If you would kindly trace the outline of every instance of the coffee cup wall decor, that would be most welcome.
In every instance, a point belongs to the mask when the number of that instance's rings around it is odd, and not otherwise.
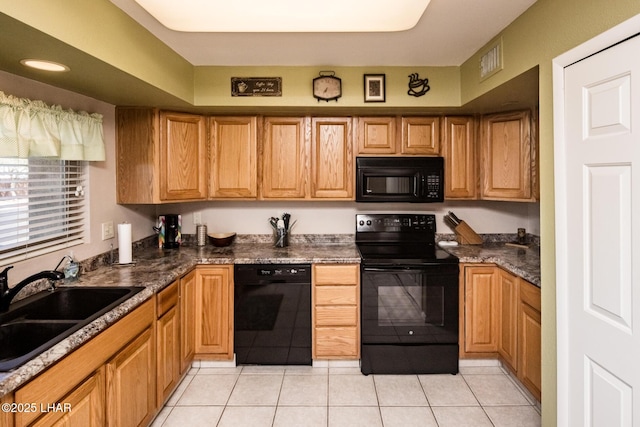
[[[420,78],[418,73],[413,73],[408,76],[409,80],[408,87],[409,87],[408,94],[415,97],[419,97],[424,95],[430,90],[430,86],[428,85],[429,81],[427,78],[423,79]]]

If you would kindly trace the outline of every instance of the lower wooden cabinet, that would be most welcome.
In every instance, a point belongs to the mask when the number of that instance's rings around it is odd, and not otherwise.
[[[190,367],[194,358],[195,352],[195,333],[196,285],[196,272],[193,270],[180,279],[180,289],[179,293],[180,305],[180,373],[184,374]]]
[[[460,342],[465,343],[461,348],[461,355],[469,357],[483,357],[496,354],[498,349],[499,320],[497,271],[494,266],[480,265],[476,266],[463,266],[461,270],[464,275],[463,288],[459,294],[464,296],[464,306],[460,313],[464,313],[463,326],[463,332]]]
[[[358,359],[360,355],[360,340],[359,301],[360,297],[359,280],[359,265],[319,264],[314,264],[312,275],[313,286],[312,299],[313,310],[312,319],[313,326],[312,335],[312,359]]]
[[[517,351],[518,347],[518,319],[520,279],[501,269],[497,269],[498,273],[497,277],[498,283],[498,299],[500,332],[498,338],[498,352],[502,360],[515,372],[518,367],[517,361],[518,357]]]
[[[196,358],[204,359],[233,360],[233,266],[199,266],[196,268],[195,283],[195,352]]]
[[[149,424],[155,415],[156,405],[156,392],[155,348],[153,334],[153,328],[149,327],[123,349],[111,360],[106,365],[107,391],[107,399],[106,410],[108,425],[122,427],[133,427]]]
[[[180,342],[180,313],[178,301],[179,301],[179,281],[176,281],[160,292],[157,297],[157,312],[156,335],[157,359],[156,363],[157,367],[157,399],[158,405],[163,404],[169,396],[179,381],[181,373]]]
[[[540,401],[541,395],[541,301],[540,288],[492,264],[462,264],[461,269],[461,277],[460,282],[462,299],[460,307],[461,319],[460,342],[465,343],[461,347],[460,358],[500,358],[530,392]]]
[[[100,427],[105,425],[105,369],[102,367],[88,378],[72,392],[64,398],[64,402],[68,405],[69,411],[67,412],[64,407],[59,411],[48,412],[31,426],[37,427],[66,426],[77,426]]]
[[[109,425],[120,427],[146,425],[151,421],[156,409],[156,375],[154,313],[155,298],[146,302],[116,323],[52,366],[35,378],[14,392],[14,402],[22,404],[32,404],[39,408],[55,403],[70,405],[71,411],[62,413],[20,412],[15,414],[13,422],[16,427],[31,425]]]
[[[520,287],[519,299],[518,322],[519,326],[518,355],[518,366],[517,375],[521,382],[540,400],[541,396],[541,296],[539,288],[523,280]]]

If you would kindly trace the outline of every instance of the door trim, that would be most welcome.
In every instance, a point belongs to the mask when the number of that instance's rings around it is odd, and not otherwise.
[[[554,137],[554,180],[555,200],[567,200],[567,184],[563,169],[566,159],[565,151],[566,143],[564,136],[565,132],[564,69],[574,63],[586,58],[640,33],[640,15],[635,16],[570,50],[552,59]],[[567,282],[568,272],[568,252],[571,246],[565,231],[569,222],[568,213],[565,205],[555,202],[555,245],[556,289],[556,307],[557,361],[556,365],[557,389],[557,425],[562,426],[569,425],[569,386],[568,367],[570,362],[568,345],[570,332],[569,327],[568,314],[569,299]],[[543,373],[543,382],[550,379]],[[545,384],[543,388],[548,389],[549,384]]]

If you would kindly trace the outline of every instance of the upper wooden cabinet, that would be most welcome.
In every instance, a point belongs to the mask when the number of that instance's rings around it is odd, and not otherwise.
[[[210,154],[209,198],[257,198],[257,117],[252,116],[244,117],[216,117],[210,119]]]
[[[308,120],[303,117],[266,117],[264,121],[264,136],[261,149],[262,162],[261,181],[261,198],[265,199],[292,198],[305,198],[308,193],[308,180],[307,182],[309,135],[310,131]]]
[[[467,116],[453,116],[443,118],[443,136],[442,153],[445,163],[445,199],[476,199],[478,183],[475,131],[475,121],[473,117]]]
[[[264,136],[261,147],[261,178],[260,199],[353,199],[352,118],[269,117],[264,120]]]
[[[312,118],[311,170],[311,198],[336,198],[347,199],[353,197],[353,174],[352,129],[352,118]]]
[[[396,117],[359,117],[357,120],[357,154],[396,154]]]
[[[117,203],[159,203],[192,200],[205,200],[207,193],[207,151],[205,117],[198,115],[166,112],[145,108],[120,108],[116,109],[117,135]]]
[[[440,150],[440,117],[402,117],[401,122],[401,154],[434,155],[438,155]]]
[[[482,117],[480,147],[482,177],[481,198],[489,200],[501,200],[530,201],[534,199],[535,195],[533,178],[535,169],[534,164],[536,144],[532,140],[531,114],[529,110],[487,115]]]

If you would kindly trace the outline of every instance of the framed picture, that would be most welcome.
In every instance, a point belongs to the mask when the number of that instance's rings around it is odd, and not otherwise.
[[[364,102],[385,102],[386,98],[385,79],[385,74],[364,74]]]

